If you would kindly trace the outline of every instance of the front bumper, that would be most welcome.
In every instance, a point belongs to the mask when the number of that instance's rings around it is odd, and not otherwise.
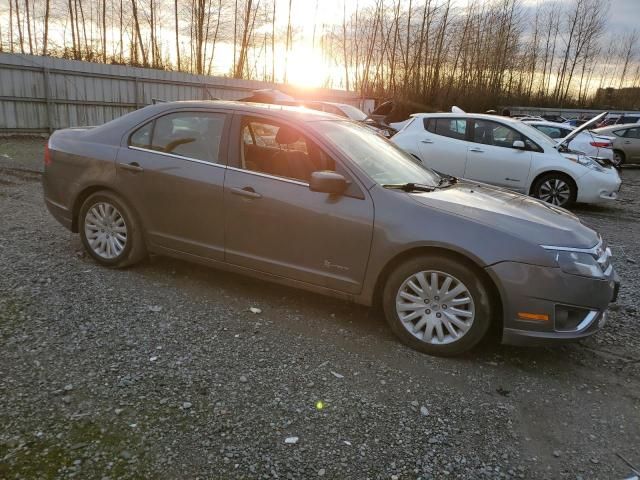
[[[601,280],[567,274],[558,268],[544,267],[513,262],[502,262],[486,268],[488,272],[498,282],[503,305],[503,343],[515,345],[541,345],[565,341],[577,340],[595,334],[606,322],[606,311],[610,303],[616,300],[619,284],[618,276],[613,269],[607,279]]]
[[[577,201],[585,203],[601,203],[617,199],[620,188],[622,183],[618,173],[614,168],[606,168],[604,172],[591,171],[579,178],[577,182],[578,192]]]

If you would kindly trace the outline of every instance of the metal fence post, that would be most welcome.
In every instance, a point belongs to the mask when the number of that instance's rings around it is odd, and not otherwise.
[[[43,67],[43,73],[44,91],[46,103],[47,123],[47,128],[50,135],[53,131],[54,127],[53,123],[52,110],[53,105],[50,97],[49,78],[50,73],[48,67]]]
[[[137,76],[135,78],[134,76],[135,88],[135,99],[136,109],[139,109],[140,107],[139,94],[139,80]]]

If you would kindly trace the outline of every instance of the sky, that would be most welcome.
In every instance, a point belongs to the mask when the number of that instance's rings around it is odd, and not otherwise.
[[[625,30],[632,31],[634,28],[640,30],[640,0],[611,0],[611,8],[609,11],[609,16],[611,29],[616,30]]]

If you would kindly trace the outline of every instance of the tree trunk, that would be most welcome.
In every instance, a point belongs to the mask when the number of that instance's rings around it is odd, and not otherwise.
[[[148,63],[146,54],[142,40],[141,32],[140,27],[136,3],[136,0],[132,0],[132,4],[133,14],[135,33],[137,37],[143,61],[143,64],[146,68],[148,65]]]
[[[177,63],[177,67],[178,71],[181,71],[180,47],[179,42],[179,28],[178,5],[178,0],[174,0],[174,6],[175,28],[175,37],[176,47]]]

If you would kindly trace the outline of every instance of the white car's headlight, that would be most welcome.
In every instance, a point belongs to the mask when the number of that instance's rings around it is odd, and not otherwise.
[[[604,172],[604,169],[593,159],[582,154],[570,154],[564,156],[569,160],[584,166],[595,171]]]

